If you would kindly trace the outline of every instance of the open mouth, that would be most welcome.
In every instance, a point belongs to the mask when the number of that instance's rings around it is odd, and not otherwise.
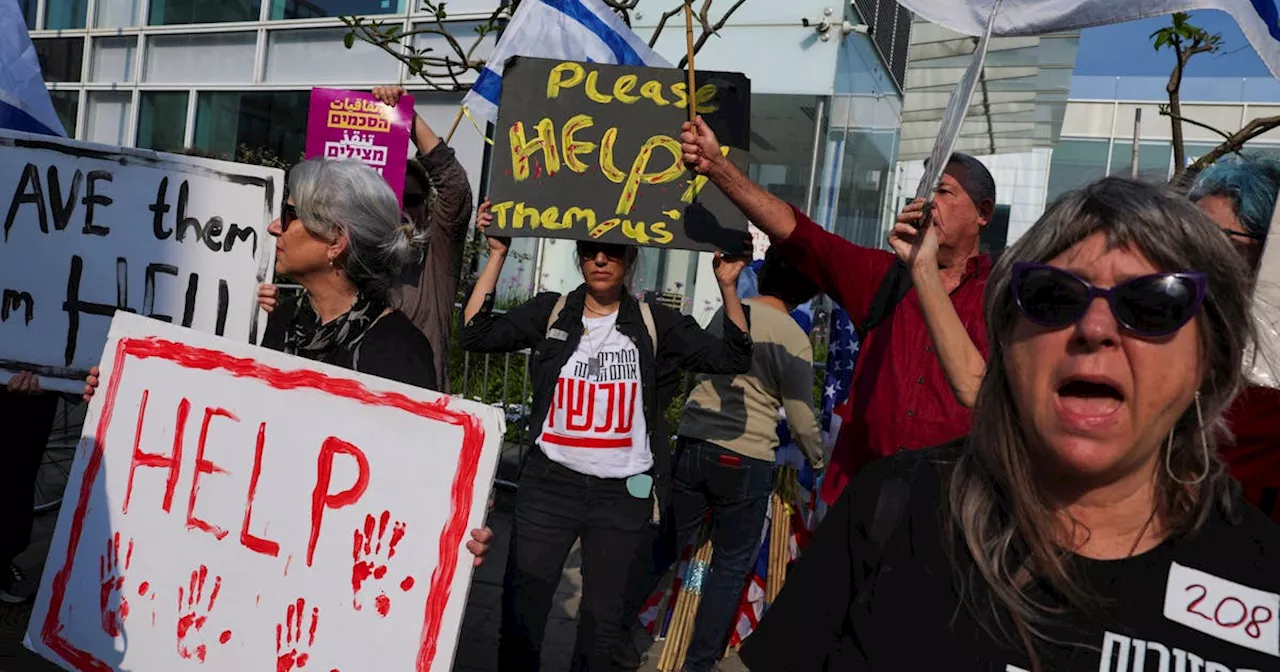
[[[1100,417],[1109,415],[1117,410],[1124,401],[1124,396],[1118,387],[1108,382],[1095,380],[1069,379],[1058,388],[1057,395],[1062,408],[1071,414],[1092,417]]]

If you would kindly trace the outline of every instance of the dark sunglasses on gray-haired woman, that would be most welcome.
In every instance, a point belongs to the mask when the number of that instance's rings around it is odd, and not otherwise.
[[[1013,265],[1013,294],[1019,310],[1030,321],[1046,328],[1061,328],[1074,324],[1085,316],[1094,298],[1104,298],[1118,323],[1125,329],[1139,336],[1160,337],[1174,333],[1193,318],[1202,304],[1206,291],[1207,279],[1204,273],[1195,271],[1160,273],[1134,278],[1108,289],[1096,287],[1069,271],[1046,265],[1019,261]]]
[[[286,202],[282,208],[280,220],[282,233],[288,230],[289,226],[296,220],[298,219],[298,214],[295,205]]]

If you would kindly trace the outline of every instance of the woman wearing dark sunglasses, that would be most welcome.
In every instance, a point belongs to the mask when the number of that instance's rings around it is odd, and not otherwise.
[[[545,627],[566,558],[575,541],[581,540],[583,588],[573,669],[588,672],[615,669],[612,661],[635,614],[627,613],[625,589],[648,528],[670,489],[671,459],[662,413],[675,394],[680,368],[707,373],[743,374],[751,367],[752,347],[735,283],[745,262],[715,257],[715,274],[724,303],[723,337],[705,332],[692,318],[659,304],[641,304],[628,294],[625,283],[639,251],[635,246],[577,242],[577,255],[584,283],[569,294],[543,293],[501,315],[491,312],[495,289],[510,239],[488,236],[489,256],[468,302],[460,342],[465,349],[477,352],[509,352],[531,348],[529,368],[534,396],[530,426],[535,440],[522,465],[504,588],[498,667],[505,672],[538,671]],[[482,232],[493,222],[487,199],[480,207],[477,224]]]
[[[1280,531],[1243,500],[1217,454],[1223,411],[1242,382],[1241,356],[1253,340],[1245,266],[1214,224],[1188,201],[1158,187],[1112,177],[1061,198],[999,261],[985,290],[990,362],[977,395],[971,436],[944,447],[901,453],[862,470],[821,525],[780,595],[740,653],[751,670],[1162,670],[1274,670],[1280,639]]]

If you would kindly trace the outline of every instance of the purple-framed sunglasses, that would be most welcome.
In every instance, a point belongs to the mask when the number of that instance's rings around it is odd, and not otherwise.
[[[1025,262],[1014,263],[1012,289],[1019,311],[1030,321],[1046,328],[1061,328],[1074,324],[1083,318],[1093,300],[1100,297],[1105,299],[1118,323],[1126,330],[1138,336],[1161,337],[1174,333],[1194,317],[1202,304],[1206,291],[1207,279],[1204,273],[1195,271],[1160,273],[1137,277],[1108,289],[1096,287],[1069,271],[1047,265]]]

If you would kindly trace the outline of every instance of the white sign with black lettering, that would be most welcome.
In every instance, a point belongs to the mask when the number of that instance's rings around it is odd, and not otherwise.
[[[99,361],[114,311],[125,310],[202,331],[252,343],[259,342],[266,321],[256,302],[256,285],[269,278],[274,262],[274,241],[265,229],[279,212],[284,181],[282,170],[183,156],[94,144],[0,130],[0,384],[22,369],[39,373],[43,389],[79,392],[88,369]]]

